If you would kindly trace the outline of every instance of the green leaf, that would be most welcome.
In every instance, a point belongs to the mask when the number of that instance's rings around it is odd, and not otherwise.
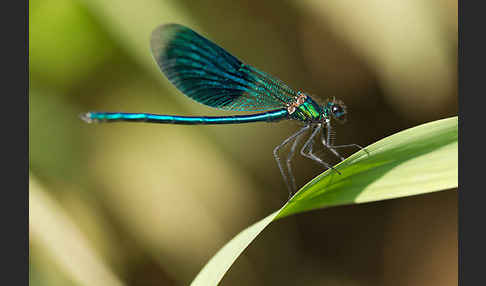
[[[235,237],[216,253],[195,278],[191,285],[216,285],[237,258],[261,231],[271,222],[284,217],[306,211],[338,205],[376,201],[428,193],[458,187],[458,162],[457,158],[458,118],[453,117],[424,124],[395,134],[385,138],[365,148],[369,152],[359,151],[334,167],[340,171],[341,175],[329,169],[309,182],[286,203],[282,208],[244,230]]]

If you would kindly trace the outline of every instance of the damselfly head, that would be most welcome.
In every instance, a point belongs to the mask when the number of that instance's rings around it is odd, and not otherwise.
[[[342,123],[346,122],[347,112],[347,111],[346,107],[343,102],[334,98],[330,99],[329,99],[324,108],[326,112],[326,114],[330,115],[333,118],[340,123]]]

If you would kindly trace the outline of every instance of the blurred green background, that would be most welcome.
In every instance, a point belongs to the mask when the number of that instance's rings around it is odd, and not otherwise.
[[[298,128],[296,122],[262,123],[233,126],[178,126],[124,123],[89,125],[79,120],[78,114],[88,111],[115,111],[191,115],[216,115],[227,114],[196,103],[179,93],[160,73],[150,54],[149,37],[156,25],[172,22],[187,25],[220,45],[243,61],[278,77],[293,87],[307,92],[322,100],[334,96],[344,101],[349,109],[348,123],[336,126],[338,144],[356,143],[364,146],[408,127],[457,114],[457,1],[377,1],[308,0],[300,1],[212,1],[30,0],[29,5],[29,58],[30,80],[29,132],[30,168],[30,285],[187,285],[212,255],[242,229],[279,208],[287,198],[287,192],[272,155],[273,148]],[[457,192],[452,190],[416,197],[315,211],[287,218],[272,225],[240,257],[222,281],[221,285],[457,285]],[[298,157],[293,167],[300,186],[324,170],[316,163]],[[324,153],[335,164],[337,159]]]

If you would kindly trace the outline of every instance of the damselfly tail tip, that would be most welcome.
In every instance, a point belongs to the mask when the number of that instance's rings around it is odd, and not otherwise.
[[[86,112],[88,113],[83,113],[79,115],[80,119],[87,123],[92,123],[96,121],[97,120],[93,120],[93,118],[91,116],[91,112]]]

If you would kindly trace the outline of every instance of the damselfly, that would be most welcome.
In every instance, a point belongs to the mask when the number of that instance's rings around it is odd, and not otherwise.
[[[275,122],[286,119],[296,120],[303,123],[303,127],[274,148],[273,153],[279,169],[291,195],[297,189],[291,166],[291,162],[301,138],[306,133],[310,134],[300,149],[300,154],[340,173],[334,167],[317,156],[313,150],[315,137],[319,138],[323,146],[339,158],[344,159],[335,149],[345,147],[363,148],[356,144],[333,145],[331,119],[344,123],[346,116],[346,107],[342,102],[333,98],[327,100],[325,104],[319,105],[308,94],[301,91],[296,91],[280,80],[258,69],[243,63],[220,47],[189,28],[176,24],[161,25],[153,31],[151,38],[151,48],[152,54],[162,73],[185,95],[202,104],[222,110],[247,111],[260,112],[247,115],[221,116],[180,116],[139,113],[101,112],[87,112],[80,117],[87,122],[109,122],[124,121],[194,125],[199,124],[231,124],[257,122]],[[285,159],[286,173],[279,153],[279,149],[292,142],[290,150]]]

